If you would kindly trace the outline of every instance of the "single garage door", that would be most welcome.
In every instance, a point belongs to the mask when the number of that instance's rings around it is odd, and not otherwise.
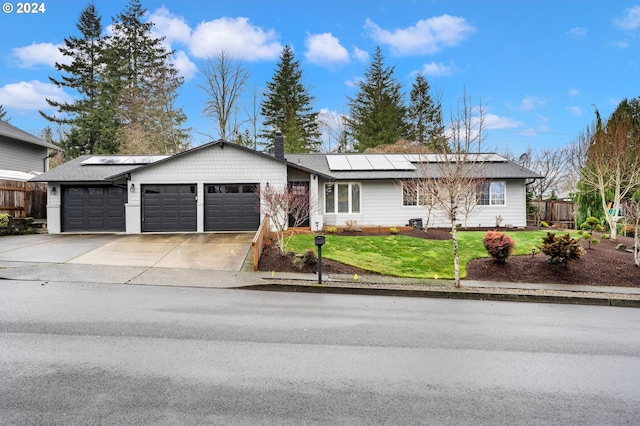
[[[125,231],[125,204],[127,200],[127,193],[126,188],[111,186],[66,187],[62,186],[62,232],[73,232],[121,232]]]
[[[208,184],[204,186],[205,194],[205,231],[244,231],[257,230],[260,224],[259,197],[256,191],[258,184]]]
[[[197,199],[196,184],[170,184],[165,185],[142,185],[142,232],[195,232],[197,229]]]

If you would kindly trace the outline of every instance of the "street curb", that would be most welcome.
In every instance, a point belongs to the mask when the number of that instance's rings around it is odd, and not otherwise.
[[[611,297],[570,296],[535,294],[520,294],[493,292],[463,291],[449,290],[410,290],[387,288],[376,288],[342,287],[326,285],[309,285],[269,283],[235,288],[249,290],[315,293],[325,293],[362,295],[435,298],[474,300],[520,302],[562,304],[607,306],[640,308],[640,299],[626,299]]]

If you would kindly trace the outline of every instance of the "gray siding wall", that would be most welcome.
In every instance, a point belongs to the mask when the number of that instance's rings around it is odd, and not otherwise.
[[[344,226],[346,220],[356,220],[360,226],[379,226],[386,227],[407,225],[411,218],[421,218],[426,225],[426,208],[421,206],[402,206],[402,189],[395,181],[360,181],[361,187],[361,214],[331,214],[323,213],[324,226]],[[469,216],[467,222],[467,227],[496,227],[496,216],[502,216],[501,226],[526,227],[526,213],[525,182],[521,179],[514,179],[506,181],[506,204],[502,206],[476,206]],[[429,223],[429,227],[450,227],[448,220],[441,212],[433,209]],[[324,181],[319,188],[320,196],[320,211],[324,213]],[[458,222],[464,226],[464,218],[461,216]]]
[[[23,172],[34,171],[44,172],[44,159],[47,155],[47,148],[28,143],[16,141],[0,136],[0,169],[19,171]]]

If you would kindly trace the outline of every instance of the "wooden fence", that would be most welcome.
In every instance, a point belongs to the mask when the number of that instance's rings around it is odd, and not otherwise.
[[[43,183],[39,183],[7,180],[0,180],[0,214],[8,214],[16,218],[25,217],[31,217],[35,219],[42,219],[46,218],[47,189],[47,185]]]
[[[574,229],[574,203],[571,201],[549,200],[533,200],[532,203],[539,208],[538,219],[547,223],[552,226],[557,225],[570,229]]]
[[[263,244],[264,238],[267,232],[270,232],[270,216],[266,215],[254,237],[252,242],[253,252],[253,270],[257,271],[259,267],[259,260],[261,256],[263,249]]]

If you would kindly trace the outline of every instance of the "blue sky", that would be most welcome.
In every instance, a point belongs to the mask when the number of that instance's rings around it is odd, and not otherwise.
[[[282,48],[290,44],[302,65],[304,80],[315,100],[313,106],[329,121],[338,114],[348,114],[348,97],[356,93],[355,83],[363,76],[373,52],[379,44],[388,65],[395,66],[395,76],[403,85],[407,95],[417,72],[423,71],[434,93],[441,95],[446,119],[465,91],[476,105],[480,100],[486,108],[485,123],[486,135],[485,150],[519,154],[529,147],[536,150],[567,145],[593,120],[595,105],[606,118],[622,99],[640,96],[640,0],[554,0],[482,1],[442,0],[403,1],[349,0],[266,1],[230,0],[206,1],[142,0],[158,35],[166,36],[167,45],[176,51],[175,62],[185,80],[179,100],[188,116],[195,146],[217,137],[213,122],[201,114],[206,97],[198,85],[203,81],[198,69],[205,58],[214,56],[223,49],[242,60],[251,73],[250,87],[262,90],[271,79]],[[36,14],[17,14],[18,2],[11,1],[12,13],[0,13],[0,104],[4,105],[12,124],[37,135],[49,124],[39,116],[38,109],[51,113],[44,98],[70,99],[75,93],[55,88],[47,76],[59,76],[52,64],[62,60],[57,48],[66,36],[79,35],[75,26],[86,1],[51,0],[43,2],[46,11]],[[112,23],[112,17],[126,8],[127,0],[94,0],[105,28]]]

